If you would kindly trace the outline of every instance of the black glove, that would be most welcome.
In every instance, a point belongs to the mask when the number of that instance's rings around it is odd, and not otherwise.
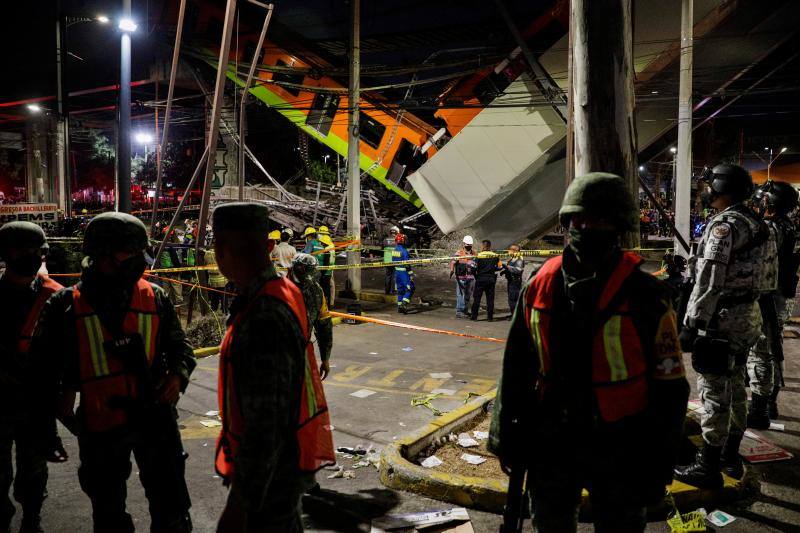
[[[690,352],[693,350],[695,341],[698,335],[698,330],[687,326],[682,329],[679,336],[680,347],[683,352]]]

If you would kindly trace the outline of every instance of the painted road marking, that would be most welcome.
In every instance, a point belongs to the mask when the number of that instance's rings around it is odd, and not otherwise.
[[[460,372],[432,373],[438,376],[451,375],[450,378],[432,378],[430,370],[410,367],[388,368],[380,366],[353,364],[337,370],[324,383],[325,387],[349,388],[357,390],[366,388],[389,394],[418,395],[432,392],[438,389],[454,392],[448,396],[455,398],[465,398],[471,394],[482,395],[494,388],[498,380],[487,376]],[[199,365],[196,369],[217,374],[217,367]]]

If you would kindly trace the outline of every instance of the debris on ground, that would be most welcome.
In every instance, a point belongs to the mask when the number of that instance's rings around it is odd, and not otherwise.
[[[349,395],[358,398],[362,398],[362,399],[370,396],[376,394],[376,391],[374,391],[367,389],[361,389],[359,390],[354,392]]]
[[[458,507],[444,510],[437,511],[413,513],[400,515],[387,515],[373,520],[372,525],[372,532],[375,533],[400,529],[411,529],[418,530],[434,526],[459,522],[469,522],[470,518],[466,509]],[[466,531],[472,531],[471,527]]]
[[[422,451],[416,460],[420,461],[426,457],[434,456],[443,463],[434,467],[436,471],[452,474],[507,480],[507,475],[502,471],[499,460],[487,449],[488,439],[475,439],[476,445],[469,447],[469,454],[485,459],[478,464],[473,464],[461,458],[465,453],[464,447],[460,446],[459,437],[465,437],[469,438],[476,433],[488,435],[490,416],[482,414],[460,428],[458,435],[454,434],[446,435],[434,440],[429,447]]]
[[[710,513],[706,516],[706,520],[707,520],[714,525],[719,527],[723,527],[731,523],[737,519],[733,516],[720,510],[715,510]]]
[[[362,445],[358,445],[355,447],[338,447],[336,451],[346,454],[355,455],[367,455],[367,450]]]
[[[356,477],[355,472],[351,470],[345,470],[343,466],[338,465],[336,469],[333,474],[327,476],[327,479],[336,479],[340,478],[345,479],[355,479]]]
[[[460,458],[470,464],[475,465],[479,465],[483,463],[488,459],[482,456],[463,453]]]
[[[200,423],[202,425],[209,428],[222,426],[222,422],[218,420],[201,420]]]
[[[463,433],[458,435],[458,445],[464,448],[473,447],[479,446],[479,442],[471,437],[468,433]]]
[[[186,338],[192,346],[199,348],[219,346],[226,331],[226,324],[227,316],[217,312],[210,312],[204,316],[196,317],[186,328]]]
[[[421,466],[428,468],[434,468],[443,464],[443,462],[438,457],[431,455],[433,456],[428,457],[421,462]]]
[[[703,532],[707,530],[705,522],[706,514],[705,509],[702,508],[688,513],[682,514],[676,510],[667,520],[667,525],[669,526],[671,533],[686,533]]]
[[[439,393],[432,393],[427,395],[412,398],[410,404],[412,407],[421,405],[426,407],[432,411],[435,416],[441,416],[444,412],[433,406],[431,402],[435,399],[442,395]]]

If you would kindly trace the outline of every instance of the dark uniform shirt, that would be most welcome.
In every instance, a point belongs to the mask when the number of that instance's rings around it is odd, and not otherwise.
[[[489,251],[480,251],[476,258],[476,278],[491,281],[493,278],[496,279],[496,272],[500,270],[500,263],[499,256],[493,252]]]
[[[274,298],[256,295],[267,281],[279,277],[271,264],[234,299],[228,323],[232,323],[238,314],[247,311],[246,315],[238,325],[232,342],[231,353],[236,390],[239,400],[244,430],[236,457],[231,496],[248,511],[259,511],[278,493],[306,482],[307,476],[300,473],[297,466],[298,456],[296,432],[299,415],[301,389],[305,368],[305,340],[297,319],[287,304]]]
[[[312,279],[306,279],[301,289],[306,307],[309,324],[313,327],[314,333],[316,337],[319,350],[319,354],[322,361],[329,361],[332,348],[333,336],[333,322],[323,292],[322,288],[319,283]]]

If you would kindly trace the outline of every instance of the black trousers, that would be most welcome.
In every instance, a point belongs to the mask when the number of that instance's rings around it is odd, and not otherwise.
[[[1,420],[0,425],[0,492],[0,531],[7,531],[16,509],[9,498],[9,491],[13,483],[14,488],[13,492],[14,498],[22,507],[24,515],[34,518],[40,514],[41,508],[46,495],[48,472],[46,459],[35,449],[34,441],[27,420]],[[16,478],[14,474],[12,460],[12,447],[16,444]]]
[[[101,433],[82,432],[79,438],[80,465],[78,471],[79,483],[92,502],[94,533],[126,533],[135,531],[131,516],[126,512],[127,481],[131,473],[132,466],[130,458],[132,452],[139,469],[139,477],[149,503],[152,533],[186,533],[193,530],[189,516],[190,499],[185,481],[185,459],[177,423],[170,409],[162,407],[153,409],[157,412],[152,415],[144,415],[142,421],[135,425],[131,424]]]
[[[319,279],[319,283],[321,287],[326,300],[327,305],[330,306],[331,296],[331,275],[321,275]]]
[[[471,311],[471,319],[477,319],[483,294],[486,293],[487,317],[489,320],[493,320],[494,306],[494,301],[496,281],[496,277],[492,275],[492,278],[476,278],[475,286],[473,296],[473,301]]]
[[[396,293],[395,286],[395,267],[389,266],[385,268],[385,280],[384,284],[385,294],[389,295]]]
[[[521,291],[522,283],[521,277],[519,280],[511,279],[508,280],[508,303],[510,311],[513,315],[517,302]]]

